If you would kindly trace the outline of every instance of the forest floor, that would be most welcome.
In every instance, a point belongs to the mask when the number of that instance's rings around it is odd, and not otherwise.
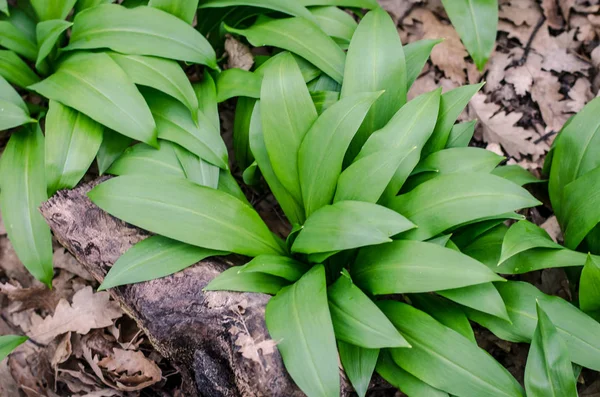
[[[474,97],[460,120],[479,119],[473,144],[506,156],[508,164],[519,164],[539,177],[546,153],[565,121],[599,93],[600,85],[600,0],[500,0],[499,32],[495,50],[485,70],[481,73],[475,68],[455,31],[449,23],[439,0],[378,0],[397,22],[403,44],[422,39],[445,38],[443,42],[435,47],[430,60],[409,93],[410,98],[441,86],[444,91],[469,83],[487,81],[481,92]],[[0,396],[179,396],[181,379],[176,372],[152,347],[145,336],[110,297],[109,292],[95,292],[98,285],[81,265],[60,245],[55,244],[54,261],[56,271],[52,290],[47,289],[29,275],[17,258],[0,221],[0,334],[26,334],[32,339],[0,364]],[[521,381],[529,345],[504,342],[480,328],[475,328],[479,344],[502,363]],[[569,282],[562,269],[549,269],[519,276],[547,293],[572,299]],[[524,214],[532,221],[544,227],[554,239],[561,241],[560,231],[541,185],[532,192],[546,204]],[[600,379],[597,373],[583,371],[579,379],[580,396],[600,396]],[[224,138],[230,140],[233,121],[232,104],[224,104],[221,114]],[[260,204],[262,213],[277,220],[279,210],[263,199]]]

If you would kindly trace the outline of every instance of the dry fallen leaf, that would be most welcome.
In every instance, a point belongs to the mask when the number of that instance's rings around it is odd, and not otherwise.
[[[52,367],[57,370],[58,365],[63,363],[68,360],[72,353],[71,332],[67,332],[62,338],[57,346],[53,356],[50,362]]]
[[[554,242],[559,242],[557,241],[562,240],[562,233],[556,217],[556,216],[553,215],[545,221],[541,226],[550,236]]]
[[[560,11],[558,7],[558,0],[542,0],[541,6],[543,10],[544,15],[547,21],[549,26],[553,29],[562,29],[564,26],[564,20]]]
[[[227,61],[228,68],[239,68],[245,70],[250,70],[254,63],[254,59],[249,47],[237,40],[231,35],[227,34],[224,46],[226,52],[228,56],[228,63]]]
[[[115,348],[112,355],[101,360],[98,365],[111,374],[120,390],[125,391],[133,391],[142,389],[160,381],[162,373],[159,367],[152,361],[146,358],[143,353],[136,351],[124,350]]]
[[[499,18],[506,19],[518,26],[525,24],[533,27],[538,21],[542,15],[538,5],[534,0],[514,0],[507,3],[501,4],[499,10]]]
[[[44,319],[37,315],[32,318],[32,327],[29,332],[29,336],[38,343],[46,344],[53,340],[56,336],[69,332],[76,332],[80,334],[87,334],[91,329],[102,328],[110,326],[114,320],[124,315],[119,306],[116,302],[110,300],[110,296],[108,292],[93,293],[92,287],[88,286],[74,294],[72,306],[64,299],[60,299],[53,316],[49,316]]]
[[[399,20],[403,18],[410,9],[416,4],[422,2],[422,0],[407,0],[403,1],[393,0],[378,0],[379,5],[389,13],[390,13],[393,20],[395,24],[398,24]]]

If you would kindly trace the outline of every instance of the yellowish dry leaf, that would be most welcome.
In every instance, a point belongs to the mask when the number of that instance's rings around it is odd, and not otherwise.
[[[119,390],[126,391],[134,391],[142,389],[160,381],[162,374],[160,368],[152,361],[145,357],[143,353],[139,351],[124,350],[115,348],[112,356],[107,357],[98,362],[98,366],[104,369],[114,377]]]

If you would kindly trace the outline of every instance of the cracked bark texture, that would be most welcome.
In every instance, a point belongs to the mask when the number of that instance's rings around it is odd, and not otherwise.
[[[232,397],[243,396],[296,397],[304,395],[295,385],[285,370],[279,351],[266,354],[259,349],[253,359],[245,358],[241,351],[243,347],[269,339],[264,319],[265,306],[270,296],[262,294],[202,290],[216,275],[242,259],[234,257],[222,258],[214,257],[200,262],[176,274],[152,281],[109,289],[112,295],[145,332],[154,347],[181,372],[184,382],[184,396]],[[87,197],[86,192],[108,178],[102,178],[68,191],[60,191],[41,206],[41,211],[57,239],[77,258],[96,280],[101,282],[113,263],[134,244],[150,236],[149,233],[115,218],[94,205]],[[343,375],[341,396],[349,396],[354,393]]]

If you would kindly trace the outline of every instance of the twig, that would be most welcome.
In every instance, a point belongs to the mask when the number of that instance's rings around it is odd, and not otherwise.
[[[524,46],[524,51],[522,57],[518,60],[513,61],[506,69],[510,69],[510,68],[524,65],[526,63],[531,47],[533,41],[539,30],[543,25],[546,19],[546,18],[543,14],[538,21],[531,34],[525,47]]]

